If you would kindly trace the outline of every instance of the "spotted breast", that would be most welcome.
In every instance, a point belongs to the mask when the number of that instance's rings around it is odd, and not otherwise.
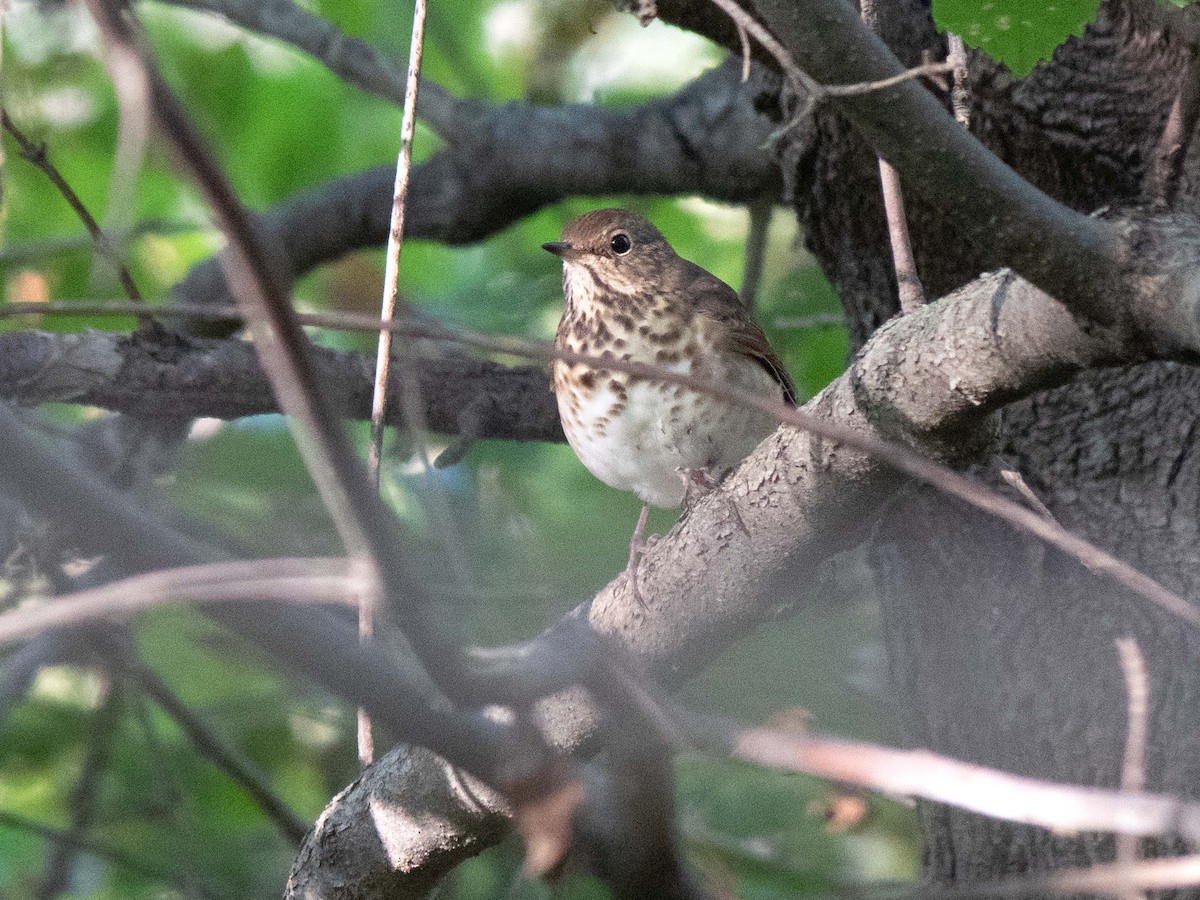
[[[564,232],[563,241],[545,246],[563,257],[566,309],[557,333],[556,345],[579,353],[661,366],[671,371],[729,384],[762,396],[795,403],[795,390],[762,332],[746,312],[735,292],[713,275],[678,256],[654,226],[638,216],[621,210],[602,210],[577,219]],[[598,478],[616,488],[635,492],[645,503],[666,507],[678,506],[685,496],[685,471],[702,470],[720,475],[743,459],[777,425],[773,417],[753,406],[730,404],[677,385],[666,385],[616,371],[556,361],[551,374],[566,437],[582,462]]]

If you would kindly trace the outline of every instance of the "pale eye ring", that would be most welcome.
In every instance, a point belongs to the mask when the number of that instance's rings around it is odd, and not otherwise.
[[[632,243],[628,235],[624,233],[618,233],[611,238],[610,244],[612,251],[617,255],[625,255],[632,249]]]

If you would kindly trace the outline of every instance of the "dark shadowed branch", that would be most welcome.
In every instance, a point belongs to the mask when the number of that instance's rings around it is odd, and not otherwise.
[[[780,194],[782,183],[778,167],[764,146],[775,124],[752,101],[764,88],[760,74],[743,85],[736,62],[713,70],[675,94],[626,111],[580,104],[553,108],[514,103],[486,108],[455,142],[413,169],[406,232],[410,237],[459,244],[481,240],[542,207],[570,196],[605,194],[697,194],[735,203]],[[358,249],[383,245],[387,238],[394,167],[382,166],[305,191],[274,206],[256,219],[259,234],[279,252],[292,278]],[[219,263],[214,259],[197,266],[174,290],[176,300],[227,305],[231,300]]]
[[[97,332],[67,334],[16,332],[0,335],[0,398],[24,405],[69,401],[154,418],[235,418],[279,411],[278,404],[251,344],[240,340],[180,339],[167,347],[132,336]],[[511,367],[455,353],[435,353],[424,343],[418,368],[426,422],[433,431],[479,438],[551,441],[564,440],[545,370],[534,366]],[[364,420],[370,416],[373,363],[371,354],[317,348],[312,352],[322,386],[345,418]],[[403,406],[394,399],[387,407],[385,420],[388,425],[403,425]],[[403,396],[399,374],[392,373],[391,398]]]
[[[117,739],[125,705],[121,685],[105,677],[103,681],[101,703],[93,716],[83,767],[70,794],[69,803],[71,821],[67,834],[76,840],[52,841],[35,894],[36,900],[53,900],[69,889],[76,860],[80,849],[79,841],[86,841],[89,832],[98,817],[102,783],[111,757],[114,743]]]
[[[617,637],[638,666],[669,688],[709,664],[719,652],[777,611],[796,575],[857,542],[875,513],[904,482],[870,456],[804,431],[782,430],[766,440],[713,496],[698,504],[642,561],[642,591],[654,612],[645,616],[619,578],[565,621],[587,618],[594,630]],[[984,278],[879,330],[843,376],[803,408],[806,415],[869,435],[882,435],[962,460],[987,443],[983,427],[991,413],[1027,394],[1061,384],[1084,369],[1143,361],[1147,347],[1137,331],[1084,330],[1063,307],[1037,288],[1007,272]],[[596,711],[584,695],[573,691],[539,705],[543,726],[556,743],[575,747],[595,739]],[[456,856],[417,842],[398,853],[388,884],[396,891],[445,871]],[[356,802],[353,789],[328,809],[324,824],[335,833],[367,827],[341,814],[340,801]],[[1193,307],[1197,299],[1188,290],[1171,295],[1182,308]],[[447,843],[459,850],[480,835],[456,834]],[[378,873],[381,863],[368,852],[357,863]],[[735,504],[750,536],[730,520],[730,503]],[[1190,260],[1185,241],[1168,243]],[[447,796],[444,815],[451,815],[457,801]]]
[[[907,81],[884,91],[834,99],[837,110],[846,116],[882,158],[893,164],[906,185],[932,199],[952,198],[943,209],[967,241],[992,249],[993,264],[1007,265],[1066,304],[1101,323],[1112,323],[1117,310],[1092,305],[1093,296],[1122,274],[1124,262],[1120,233],[1108,223],[1080,214],[1055,201],[1022,178],[954,121],[939,99],[917,82]],[[757,7],[767,25],[804,70],[819,82],[829,84],[874,81],[900,74],[905,69],[884,43],[864,26],[852,6],[839,0],[794,4],[779,0],[759,0]]]

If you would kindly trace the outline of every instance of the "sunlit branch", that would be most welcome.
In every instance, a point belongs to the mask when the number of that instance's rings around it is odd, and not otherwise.
[[[367,462],[369,475],[378,491],[380,484],[380,468],[382,462],[387,392],[392,354],[393,332],[386,326],[394,320],[399,294],[399,270],[402,251],[418,97],[426,15],[426,0],[415,0],[409,62],[404,99],[399,151],[397,159],[381,306],[381,321],[386,324],[379,331],[371,412],[371,425]],[[428,471],[428,455],[425,445],[424,411],[408,347],[403,347],[400,366],[403,377],[403,401],[408,421],[415,434]],[[371,723],[366,711],[360,708],[358,712],[358,749],[360,764],[365,767],[374,761],[375,754]],[[365,593],[361,597],[358,611],[360,639],[367,643],[374,634],[374,619],[378,598]]]
[[[100,619],[117,621],[141,611],[177,602],[265,601],[354,605],[368,582],[342,559],[295,559],[286,558],[238,562],[222,562],[149,572],[64,596],[26,598],[20,607],[0,614],[0,646],[32,637],[48,629],[70,626]]]
[[[1192,626],[1200,629],[1200,610],[1164,585],[1041,515],[1005,498],[984,485],[896,443],[813,414],[811,404],[800,410],[746,392],[727,384],[712,382],[652,365],[575,353],[565,349],[556,349],[551,343],[467,332],[424,323],[395,323],[390,327],[403,328],[407,334],[540,360],[560,359],[601,369],[609,369],[685,387],[736,403],[755,406],[776,417],[779,421],[860,450],[898,471],[925,482],[1059,549],[1096,573],[1107,576]],[[931,333],[924,321],[935,322],[955,309],[951,297],[925,307],[882,333],[903,346],[915,346]],[[343,326],[376,331],[384,324],[375,317],[321,314],[308,321],[340,321]],[[985,415],[991,408],[981,399],[972,399],[968,406],[977,415]],[[1012,291],[1016,301],[1039,302],[1036,296]],[[894,329],[911,328],[903,338]],[[999,289],[1009,290],[1002,275]],[[1013,397],[1001,391],[1006,401]]]

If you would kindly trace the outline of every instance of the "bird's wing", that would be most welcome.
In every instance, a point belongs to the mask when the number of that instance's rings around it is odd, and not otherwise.
[[[716,321],[721,326],[716,332],[725,348],[758,364],[780,384],[786,403],[797,406],[797,397],[794,384],[761,328],[754,320],[733,288],[702,268],[693,264],[691,273],[694,277],[688,293],[692,298],[698,313]]]
[[[751,320],[742,317],[726,338],[728,347],[733,351],[750,359],[757,363],[777,381],[783,392],[785,401],[792,406],[798,405],[795,387],[790,377],[759,326]]]

